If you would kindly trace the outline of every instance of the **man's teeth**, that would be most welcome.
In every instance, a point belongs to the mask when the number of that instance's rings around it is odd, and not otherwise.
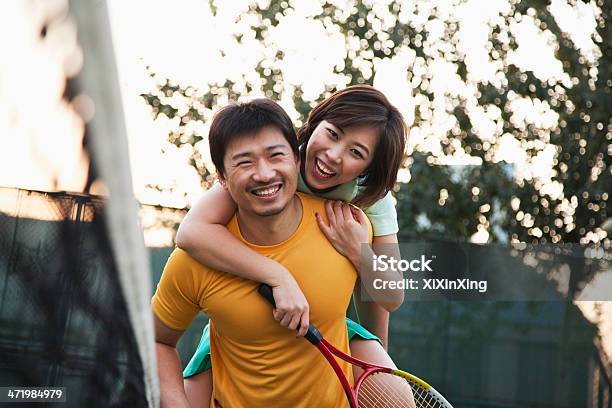
[[[325,165],[324,163],[317,159],[316,164],[318,170],[323,174],[327,176],[331,176],[335,175],[335,172],[331,169],[326,166]]]
[[[280,184],[276,186],[270,187],[265,189],[257,190],[253,190],[252,193],[258,196],[264,197],[266,196],[270,196],[274,194],[280,189]]]

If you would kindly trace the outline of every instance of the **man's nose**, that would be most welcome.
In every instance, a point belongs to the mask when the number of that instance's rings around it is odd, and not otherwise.
[[[258,182],[266,182],[270,180],[275,177],[276,171],[267,161],[263,160],[257,163],[258,164],[255,172],[253,176],[254,180]]]

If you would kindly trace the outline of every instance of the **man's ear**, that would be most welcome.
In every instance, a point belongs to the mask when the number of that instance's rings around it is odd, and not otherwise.
[[[227,190],[227,185],[226,180],[221,172],[218,171],[216,172],[219,183],[223,188]]]

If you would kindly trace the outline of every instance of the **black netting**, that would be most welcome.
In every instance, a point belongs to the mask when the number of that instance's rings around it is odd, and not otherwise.
[[[0,189],[0,384],[4,386],[65,386],[69,406],[90,407],[128,406],[133,407],[146,406],[142,367],[135,339],[119,284],[117,269],[104,223],[104,202],[95,197],[62,193],[44,193],[12,189]]]

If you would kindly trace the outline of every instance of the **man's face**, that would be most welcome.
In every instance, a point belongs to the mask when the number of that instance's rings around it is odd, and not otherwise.
[[[250,134],[234,139],[227,147],[224,158],[225,177],[219,175],[221,183],[230,194],[237,205],[240,211],[247,212],[260,216],[269,216],[279,214],[290,203],[296,193],[299,163],[281,131],[275,127],[265,127],[255,134]]]

